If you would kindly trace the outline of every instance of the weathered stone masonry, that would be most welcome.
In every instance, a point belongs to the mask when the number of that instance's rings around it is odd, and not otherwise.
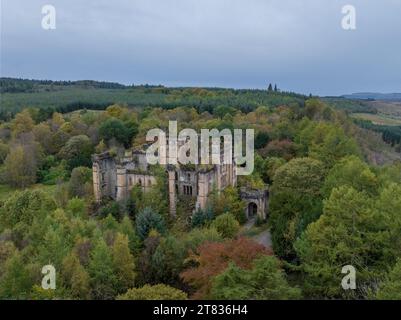
[[[118,201],[128,197],[131,189],[135,186],[140,186],[145,192],[156,184],[156,177],[152,175],[146,160],[146,152],[141,150],[130,150],[125,153],[124,157],[118,157],[108,152],[98,154],[93,156],[93,182],[95,199],[100,202],[103,197],[108,197]],[[221,191],[230,186],[237,186],[236,166],[233,164],[222,164],[220,165],[192,165],[188,166],[176,165],[167,165],[166,168],[168,178],[169,198],[169,206],[170,214],[176,216],[177,197],[181,195],[193,197],[196,201],[196,208],[205,209],[207,204],[210,193],[214,190]],[[267,189],[259,190],[251,190],[242,188],[240,193],[241,197],[247,204],[245,214],[249,218],[256,214],[262,219],[266,218],[268,207],[268,193]]]

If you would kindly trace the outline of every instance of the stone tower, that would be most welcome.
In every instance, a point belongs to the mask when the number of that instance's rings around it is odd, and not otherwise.
[[[177,199],[176,190],[176,183],[175,185],[176,177],[176,172],[174,166],[170,165],[167,165],[168,178],[169,198],[169,202],[170,214],[175,217],[176,215],[176,203]]]

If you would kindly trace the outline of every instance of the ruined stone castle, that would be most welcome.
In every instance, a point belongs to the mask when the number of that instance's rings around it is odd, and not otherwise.
[[[142,150],[130,150],[125,152],[125,156],[117,156],[109,152],[93,155],[93,182],[95,199],[100,202],[102,198],[107,197],[119,201],[128,197],[133,186],[140,186],[144,192],[150,189],[156,182],[156,178],[152,173],[146,159],[146,152]],[[170,214],[176,216],[177,196],[184,195],[193,198],[196,208],[205,209],[207,205],[209,196],[213,190],[219,192],[228,186],[236,186],[237,182],[236,168],[236,164],[202,165],[165,165],[168,178],[169,204]],[[268,207],[268,193],[267,188],[259,190],[252,190],[245,188],[241,188],[240,195],[247,205],[245,214],[249,219],[257,214],[261,219],[266,219]]]

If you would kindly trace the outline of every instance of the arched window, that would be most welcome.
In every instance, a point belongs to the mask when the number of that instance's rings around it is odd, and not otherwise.
[[[190,181],[191,180],[191,176],[188,172],[187,176],[187,180]]]
[[[140,178],[138,182],[139,186],[142,186],[142,180]]]

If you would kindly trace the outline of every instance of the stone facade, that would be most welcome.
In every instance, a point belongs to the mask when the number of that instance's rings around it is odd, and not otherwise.
[[[263,189],[256,189],[258,190],[253,189],[241,188],[240,192],[240,196],[242,200],[246,202],[246,207],[245,212],[248,219],[250,219],[257,214],[261,219],[266,220],[267,218],[269,198],[269,193],[267,187]]]
[[[140,186],[145,192],[156,184],[156,177],[152,175],[149,165],[147,164],[145,151],[139,150],[131,150],[125,152],[124,157],[118,157],[107,152],[93,156],[93,181],[95,198],[99,203],[103,197],[107,197],[116,200],[122,200],[128,197],[131,189],[135,186]],[[230,186],[236,186],[237,182],[236,167],[234,164],[223,164],[219,165],[167,165],[166,169],[168,176],[169,200],[170,214],[176,216],[177,199],[179,195],[188,196],[194,198],[196,208],[205,209],[207,204],[210,193],[214,190],[219,192]],[[266,191],[249,190],[247,193],[245,189],[241,191],[241,196],[247,202],[246,215],[250,218],[249,203],[254,203],[257,207],[255,212],[263,219],[266,217],[267,201]]]

